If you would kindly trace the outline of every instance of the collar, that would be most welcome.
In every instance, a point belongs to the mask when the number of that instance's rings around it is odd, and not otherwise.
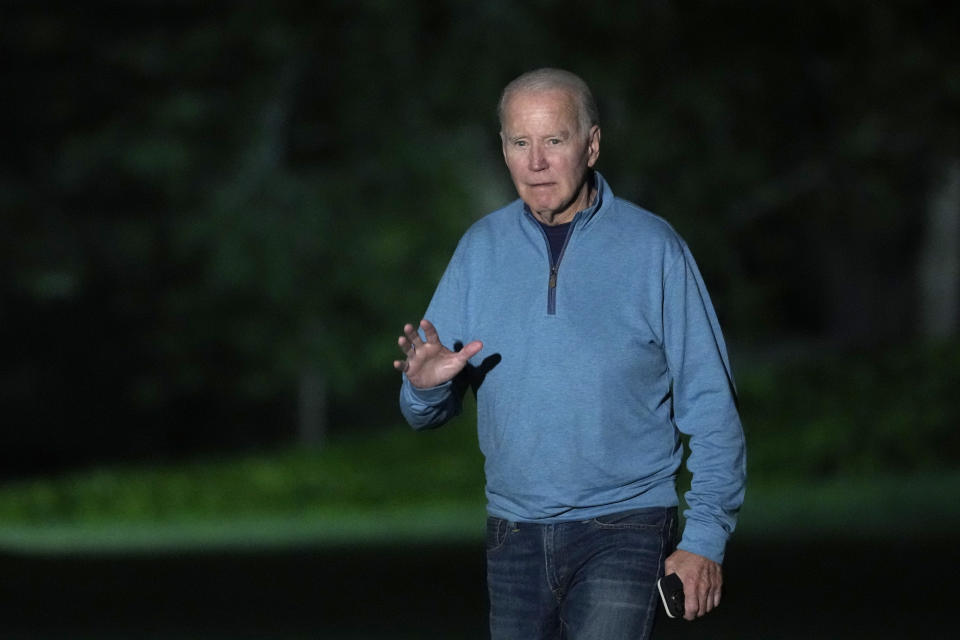
[[[598,171],[592,170],[588,179],[591,183],[591,190],[595,190],[595,194],[589,206],[577,212],[571,220],[569,224],[576,224],[578,220],[583,219],[585,223],[594,217],[597,212],[601,209],[609,188],[605,180]],[[521,200],[522,208],[523,212],[527,215],[535,222],[539,223],[538,219],[535,217],[527,204]]]

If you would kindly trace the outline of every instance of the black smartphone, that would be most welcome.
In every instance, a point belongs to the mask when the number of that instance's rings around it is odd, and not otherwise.
[[[682,581],[677,574],[672,573],[658,580],[657,587],[667,615],[671,618],[682,618],[684,614],[684,594]]]

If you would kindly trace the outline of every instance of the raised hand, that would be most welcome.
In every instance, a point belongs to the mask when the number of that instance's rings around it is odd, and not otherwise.
[[[423,329],[425,340],[421,338],[416,328],[411,323],[404,326],[403,333],[398,340],[398,345],[405,356],[405,360],[395,360],[393,364],[395,369],[405,373],[413,386],[420,388],[434,387],[452,379],[466,366],[468,359],[480,351],[484,345],[479,341],[473,341],[467,344],[458,352],[451,351],[441,344],[435,327],[427,320],[423,318],[418,325]]]

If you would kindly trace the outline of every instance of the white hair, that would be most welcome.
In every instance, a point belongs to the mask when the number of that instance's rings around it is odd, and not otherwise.
[[[586,135],[593,126],[599,124],[599,114],[595,100],[587,84],[578,76],[568,71],[554,68],[541,68],[523,74],[507,84],[502,93],[497,108],[497,114],[502,129],[504,124],[505,108],[509,99],[518,93],[525,92],[560,90],[568,92],[572,98],[576,109],[578,122],[582,134]]]

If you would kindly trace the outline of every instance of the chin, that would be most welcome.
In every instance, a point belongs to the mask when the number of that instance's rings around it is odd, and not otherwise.
[[[528,204],[532,203],[531,208],[533,210],[542,212],[555,211],[559,205],[558,199],[552,198],[544,198],[542,194],[538,197],[535,193],[530,195],[532,196],[525,200]]]

